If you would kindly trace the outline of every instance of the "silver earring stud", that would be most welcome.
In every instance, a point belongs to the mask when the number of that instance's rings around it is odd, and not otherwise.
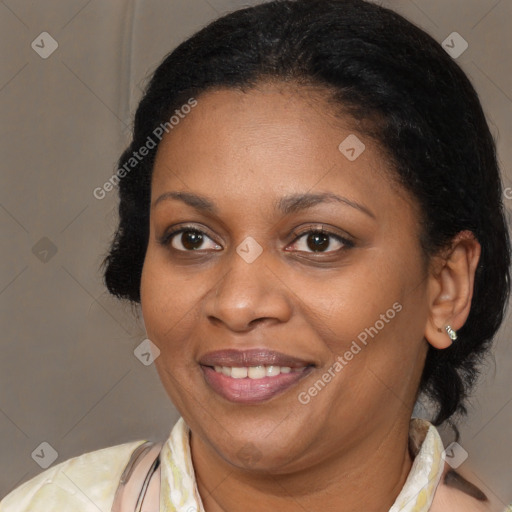
[[[455,340],[457,339],[457,335],[456,331],[450,326],[448,324],[445,328],[445,329],[449,336],[451,340]]]

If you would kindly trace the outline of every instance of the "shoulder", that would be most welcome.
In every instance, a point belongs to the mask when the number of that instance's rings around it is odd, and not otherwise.
[[[46,512],[50,510],[72,510],[76,512],[107,510],[111,508],[115,492],[121,475],[133,451],[146,440],[139,440],[97,450],[69,459],[44,471],[35,477],[19,486],[8,494],[0,503],[0,512]]]

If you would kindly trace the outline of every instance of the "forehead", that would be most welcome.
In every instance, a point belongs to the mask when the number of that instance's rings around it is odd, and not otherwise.
[[[191,150],[196,157],[206,153],[211,157],[219,153],[223,154],[263,147],[273,147],[275,151],[291,149],[298,157],[308,154],[313,150],[324,151],[325,130],[330,126],[333,131],[339,131],[340,125],[347,131],[349,119],[341,120],[335,116],[332,106],[327,103],[324,92],[318,88],[283,84],[264,83],[245,91],[234,89],[217,89],[203,93],[197,100],[197,106],[188,114],[164,137],[159,149],[159,154],[167,149],[178,150],[184,153]]]
[[[286,84],[264,84],[246,91],[222,89],[205,92],[197,98],[197,105],[163,138],[158,150],[153,173],[152,188],[152,201],[157,194],[172,188],[189,189],[205,194],[223,192],[224,197],[245,196],[246,203],[254,200],[256,204],[266,197],[276,198],[286,193],[312,191],[343,191],[361,199],[379,189],[381,194],[404,195],[402,191],[393,186],[390,167],[378,144],[357,130],[357,124],[353,118],[336,114],[324,91],[317,87],[293,86]]]

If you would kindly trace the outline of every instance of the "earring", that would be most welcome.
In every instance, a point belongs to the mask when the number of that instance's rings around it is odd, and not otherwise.
[[[457,338],[457,334],[456,332],[451,326],[447,325],[445,328],[451,340],[456,340]]]

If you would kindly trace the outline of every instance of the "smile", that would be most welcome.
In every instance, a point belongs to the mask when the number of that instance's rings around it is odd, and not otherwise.
[[[215,371],[229,377],[236,379],[241,379],[245,378],[254,379],[261,379],[265,377],[274,377],[283,374],[288,374],[292,372],[292,368],[284,366],[280,366],[272,365],[268,366],[258,365],[260,366],[241,367],[214,366]],[[300,368],[293,368],[293,372],[299,372],[304,370],[304,367]]]
[[[199,363],[207,385],[218,395],[231,402],[246,404],[253,404],[266,401],[288,390],[309,374],[315,367],[313,362],[264,348],[254,348],[245,350],[227,349],[209,353],[200,358]]]

